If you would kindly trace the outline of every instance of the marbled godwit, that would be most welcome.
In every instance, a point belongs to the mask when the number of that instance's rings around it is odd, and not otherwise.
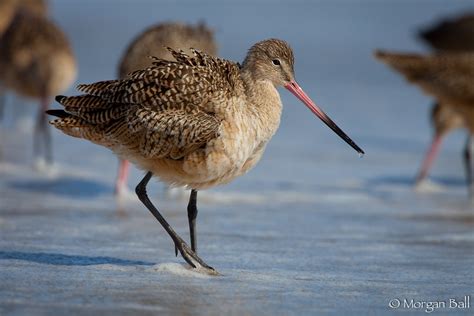
[[[257,43],[251,47],[242,65],[193,50],[193,57],[170,49],[175,62],[156,59],[152,66],[134,73],[125,79],[104,81],[77,87],[86,94],[71,97],[59,96],[55,99],[64,106],[64,110],[52,110],[47,113],[60,117],[50,123],[68,135],[85,139],[109,148],[119,156],[132,162],[148,172],[136,188],[137,196],[161,224],[173,240],[175,248],[192,267],[202,268],[210,273],[214,271],[197,256],[197,249],[195,225],[197,213],[197,191],[203,189],[226,183],[245,173],[259,161],[268,142],[279,126],[282,105],[276,87],[284,86],[306,105],[309,109],[359,153],[364,153],[303,91],[294,79],[293,52],[286,42],[274,38]],[[191,189],[188,211],[191,242],[191,248],[176,233],[162,216],[149,199],[146,192],[146,186],[153,174],[168,184],[186,186]]]
[[[429,29],[427,29],[419,33],[420,37],[425,41],[433,48],[445,52],[468,51],[474,49],[474,15],[470,14],[466,14],[462,16],[451,20],[446,20]],[[432,125],[434,126],[434,134],[433,139],[416,179],[416,185],[420,184],[427,176],[430,168],[437,154],[443,138],[451,131],[458,128],[464,128],[464,122],[461,115],[442,102],[437,101],[433,107],[431,118]],[[465,155],[465,159],[469,156]]]
[[[15,14],[18,10],[27,10],[31,12],[39,14],[46,15],[47,11],[47,6],[46,1],[40,0],[2,0],[0,3],[0,42],[2,37],[2,36],[12,21]],[[4,96],[3,87],[0,81],[0,120],[3,115],[3,109],[5,101]]]
[[[17,10],[11,22],[0,40],[0,84],[20,95],[40,100],[40,108],[34,137],[34,151],[36,155],[40,153],[40,135],[43,135],[44,147],[44,155],[48,163],[52,161],[50,138],[46,121],[45,111],[51,97],[67,89],[74,79],[76,74],[75,60],[67,39],[64,33],[52,22],[45,17],[30,10],[23,9]]]
[[[217,45],[214,40],[213,31],[201,23],[195,26],[175,22],[173,23],[162,23],[149,27],[132,40],[125,51],[119,63],[118,72],[120,78],[125,78],[128,74],[140,69],[144,69],[152,64],[152,59],[148,56],[154,56],[160,59],[169,60],[174,60],[172,54],[164,47],[170,47],[174,49],[181,49],[187,54],[191,54],[190,47],[197,49],[213,56],[217,56]],[[119,170],[115,186],[115,192],[119,195],[124,191],[126,191],[129,165],[128,160],[120,160]]]
[[[452,111],[456,112],[462,120],[454,119],[450,118],[444,123],[446,128],[457,127],[464,124],[468,129],[471,135],[466,148],[466,166],[468,182],[470,186],[470,193],[473,194],[472,162],[471,160],[473,147],[472,144],[472,135],[474,132],[474,88],[472,84],[474,77],[474,53],[445,53],[433,55],[402,54],[376,51],[376,57],[404,75],[410,81],[420,86],[423,90],[437,99],[442,106],[448,108],[448,117]],[[436,152],[436,140],[432,146]],[[428,165],[430,158],[433,155],[428,154]]]

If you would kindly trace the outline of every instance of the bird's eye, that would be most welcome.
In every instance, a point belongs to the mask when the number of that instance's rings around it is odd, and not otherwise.
[[[276,59],[272,60],[272,62],[273,64],[278,66],[279,64],[280,66],[280,60]]]

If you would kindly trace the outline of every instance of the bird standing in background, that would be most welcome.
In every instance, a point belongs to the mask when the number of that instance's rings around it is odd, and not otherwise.
[[[144,69],[152,64],[151,55],[164,60],[174,60],[173,56],[166,48],[180,49],[189,54],[191,53],[190,48],[194,48],[204,52],[213,56],[217,56],[217,45],[214,39],[213,31],[201,23],[197,25],[188,25],[176,22],[171,22],[167,23],[162,23],[149,27],[132,40],[125,51],[118,65],[118,72],[119,78],[124,78],[129,74],[137,70]],[[128,178],[129,164],[127,160],[120,159],[119,169],[115,185],[115,193],[120,196],[127,190],[127,182]]]
[[[67,97],[59,96],[55,99],[64,106],[64,110],[51,110],[47,113],[59,117],[50,123],[70,136],[86,139],[110,149],[120,157],[129,160],[147,173],[136,189],[137,196],[161,224],[173,240],[176,249],[191,266],[212,274],[217,273],[197,255],[196,223],[197,211],[197,191],[227,183],[249,171],[260,159],[268,142],[279,127],[282,106],[277,87],[283,86],[299,99],[330,128],[359,153],[364,153],[306,94],[295,81],[293,51],[286,42],[276,39],[269,39],[257,43],[251,47],[242,65],[194,50],[192,56],[169,49],[176,61],[156,59],[150,67],[140,70],[121,80],[111,80],[77,86],[83,95]],[[187,210],[190,230],[191,247],[175,232],[148,198],[146,187],[153,174],[169,185],[185,186],[192,189]]]
[[[22,96],[40,100],[40,106],[34,136],[34,152],[37,159],[41,154],[41,150],[46,162],[52,163],[52,154],[50,137],[45,112],[53,96],[66,90],[74,80],[77,72],[75,58],[66,36],[57,25],[45,17],[40,5],[41,1],[26,1],[34,4],[32,11],[24,4],[18,6],[7,27],[1,36],[0,43],[0,85]]]
[[[45,0],[2,0],[0,3],[0,42],[3,34],[9,26],[15,15],[19,10],[27,10],[32,13],[47,16],[48,9],[47,4]],[[5,101],[4,88],[0,81],[0,120],[3,115],[3,109],[5,105]]]
[[[474,112],[474,52],[470,53],[447,53],[431,55],[409,54],[379,51],[376,51],[375,56],[382,61],[404,75],[406,79],[421,87],[424,91],[433,96],[438,100],[438,104],[442,104],[446,107],[448,118],[444,120],[444,124],[449,128],[462,125],[467,127],[469,131],[469,138],[466,153],[466,171],[470,195],[474,196],[473,162],[472,158],[473,154]],[[456,116],[463,119],[458,121],[451,116],[451,112],[456,113]]]
[[[419,33],[419,37],[439,52],[461,52],[474,50],[474,14],[465,14],[454,19],[445,20],[434,26]],[[431,121],[434,128],[434,136],[416,179],[416,185],[420,184],[427,176],[437,154],[442,141],[445,135],[454,130],[460,128],[465,128],[463,117],[454,110],[450,106],[437,100],[432,108]],[[464,156],[466,168],[470,165],[466,160],[469,156],[468,149],[468,142],[467,142]],[[466,169],[467,173],[471,172]]]

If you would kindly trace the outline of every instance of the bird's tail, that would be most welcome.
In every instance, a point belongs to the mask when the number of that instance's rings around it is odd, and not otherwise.
[[[51,125],[68,135],[79,138],[82,138],[104,146],[111,146],[111,140],[108,134],[114,127],[118,121],[126,115],[130,105],[116,104],[110,103],[98,96],[87,94],[68,97],[59,95],[54,99],[65,108],[62,110],[49,110],[45,113],[58,117],[50,122]]]

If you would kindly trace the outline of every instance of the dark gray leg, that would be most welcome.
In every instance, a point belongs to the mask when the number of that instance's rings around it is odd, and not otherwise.
[[[41,137],[43,133],[44,127],[42,116],[42,112],[41,107],[38,113],[37,119],[34,131],[33,140],[33,154],[35,159],[41,156]]]
[[[53,162],[52,148],[51,139],[51,134],[49,126],[47,122],[46,114],[45,116],[43,113],[42,126],[44,141],[44,150],[45,160],[48,165],[51,165]]]
[[[197,244],[196,227],[195,229],[196,224],[196,220],[198,212],[197,207],[197,191],[193,189],[192,188],[189,201],[187,209],[188,213],[188,217],[190,233],[191,247],[193,251],[197,254]]]
[[[45,161],[49,164],[51,164],[53,160],[52,154],[51,137],[50,130],[47,123],[47,116],[45,112],[48,108],[49,104],[48,98],[44,97],[45,98],[41,98],[39,112],[38,111],[37,121],[34,133],[33,146],[34,154],[35,158],[44,155]]]
[[[468,190],[471,198],[473,198],[474,196],[473,169],[473,157],[474,145],[473,138],[470,134],[467,139],[465,148],[464,153],[464,160]]]
[[[142,202],[155,217],[169,234],[175,245],[187,263],[188,262],[193,268],[200,267],[206,269],[208,273],[213,274],[218,274],[213,268],[209,266],[193,252],[185,242],[172,228],[159,212],[149,199],[146,190],[146,186],[151,178],[153,174],[149,171],[137,186],[136,189],[136,193],[141,202]]]
[[[44,148],[45,152],[44,153],[46,162],[50,165],[53,161],[50,130],[48,125],[47,120],[46,110],[48,110],[49,104],[49,98],[44,97],[46,98],[42,98],[41,103],[39,118],[41,126],[42,126],[44,141]]]

